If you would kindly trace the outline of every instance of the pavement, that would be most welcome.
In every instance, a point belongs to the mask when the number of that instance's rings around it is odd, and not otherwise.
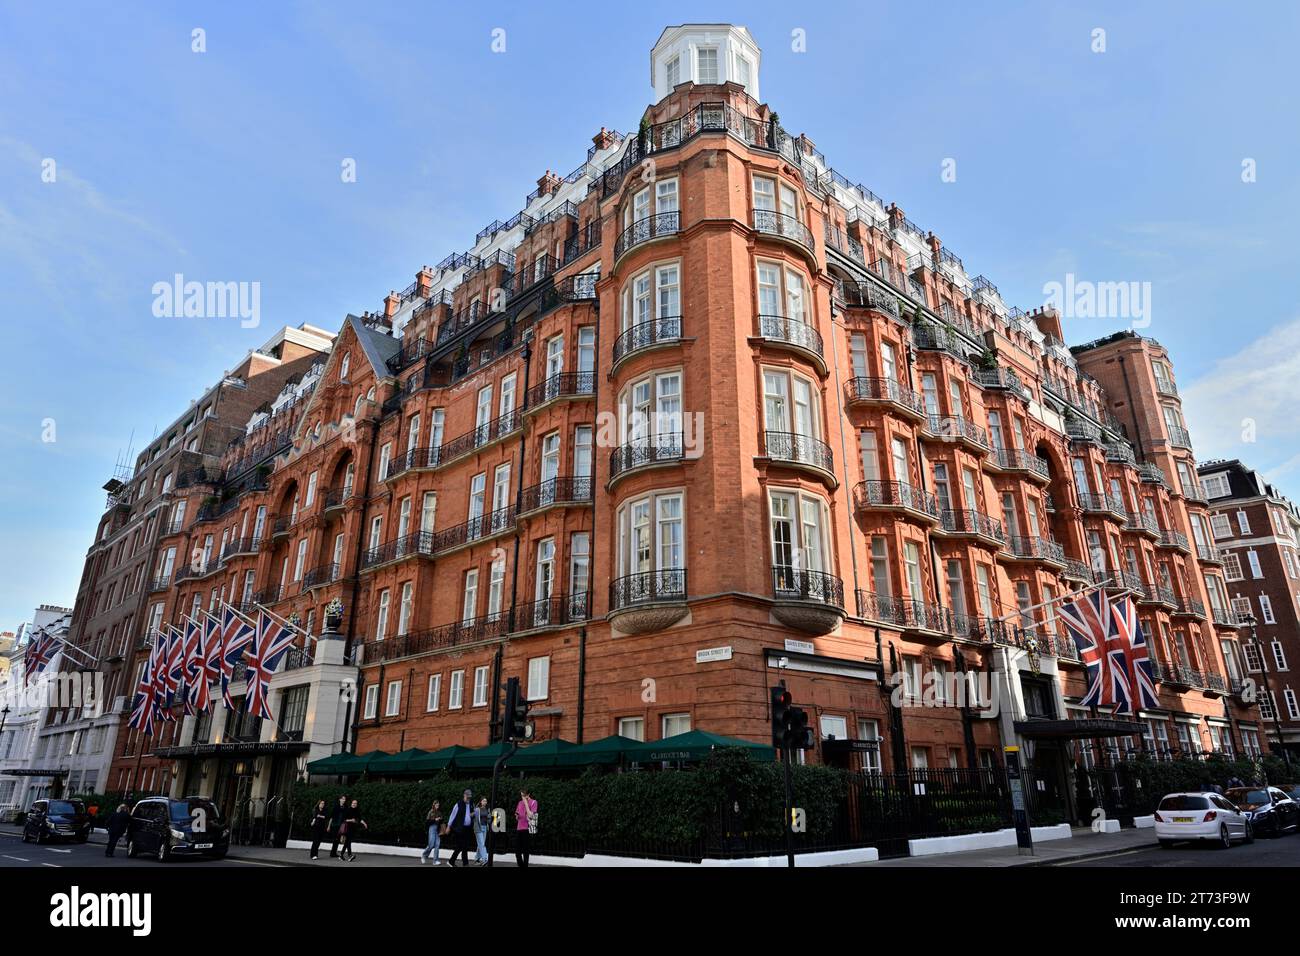
[[[54,843],[48,844],[22,843],[21,828],[0,824],[0,869],[37,866],[65,867],[159,866],[154,858],[127,858],[124,841],[119,843],[114,858],[105,856],[106,834],[101,830],[93,831],[88,843]],[[451,850],[442,850],[443,865],[421,864],[418,857],[396,856],[381,854],[359,854],[355,861],[347,862],[329,857],[327,843],[322,849],[319,860],[311,861],[307,850],[274,848],[257,846],[231,846],[225,859],[218,860],[203,858],[179,858],[174,861],[177,866],[193,866],[332,867],[355,868],[374,867],[425,867],[429,869],[446,869]],[[513,854],[497,855],[493,866],[515,867]]]
[[[1017,846],[1001,847],[927,856],[890,859],[863,865],[874,867],[982,867],[991,868],[1060,865],[1152,848],[1159,849],[1154,829],[1123,829],[1116,833],[1098,833],[1086,828],[1073,828],[1071,839],[1035,842],[1032,855],[1021,855]]]

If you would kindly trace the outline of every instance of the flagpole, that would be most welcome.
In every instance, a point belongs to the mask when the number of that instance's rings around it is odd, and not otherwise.
[[[279,616],[260,603],[254,602],[257,607],[264,612],[275,621],[295,632],[302,635],[309,640],[314,640],[311,634],[304,629]]]
[[[1053,599],[1020,609],[994,619],[1000,622],[1007,622],[1039,609],[1053,605],[1088,593],[1106,586],[1114,579],[1107,578],[1078,590],[1065,593]],[[1037,621],[1022,630],[1033,630],[1040,626]]]

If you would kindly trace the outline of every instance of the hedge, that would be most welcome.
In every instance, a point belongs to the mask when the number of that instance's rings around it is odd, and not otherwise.
[[[538,804],[541,824],[534,847],[572,853],[637,849],[671,852],[739,836],[752,845],[783,840],[784,790],[781,764],[752,762],[743,750],[717,751],[691,771],[612,773],[593,768],[574,778],[528,777],[527,784]],[[426,840],[425,815],[433,800],[438,798],[446,815],[466,788],[473,790],[475,800],[490,793],[491,777],[458,777],[444,773],[416,782],[360,782],[349,785],[296,784],[292,799],[295,836],[305,836],[316,800],[324,799],[331,808],[341,793],[358,800],[367,825],[366,842],[422,847]],[[834,831],[847,788],[847,772],[824,767],[798,766],[792,768],[796,804],[806,811],[808,832],[801,842],[816,843],[827,840]],[[507,830],[514,830],[513,808],[518,801],[519,777],[502,775],[495,805],[507,809]]]

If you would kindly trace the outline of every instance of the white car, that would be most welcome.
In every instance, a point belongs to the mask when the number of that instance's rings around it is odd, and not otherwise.
[[[1230,847],[1233,841],[1252,843],[1254,839],[1253,826],[1249,817],[1223,796],[1213,792],[1182,792],[1169,794],[1163,797],[1154,815],[1156,835],[1162,847],[1170,848],[1179,840],[1211,840],[1225,848]]]

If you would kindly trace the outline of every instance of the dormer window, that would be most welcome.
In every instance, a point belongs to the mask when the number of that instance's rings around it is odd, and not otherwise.
[[[667,86],[670,90],[681,83],[680,69],[681,65],[680,56],[674,56],[666,65],[666,80]]]
[[[734,77],[735,81],[748,88],[751,82],[751,66],[749,60],[741,55],[737,55],[735,59],[735,73]]]
[[[697,82],[701,84],[717,84],[719,80],[718,48],[702,48],[697,51]]]

